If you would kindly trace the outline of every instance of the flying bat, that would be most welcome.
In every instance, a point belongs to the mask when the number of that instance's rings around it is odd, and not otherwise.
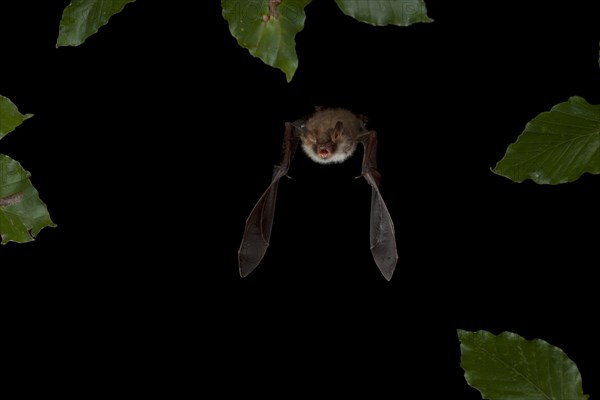
[[[364,148],[361,176],[365,178],[372,188],[370,220],[370,246],[374,261],[385,278],[389,281],[393,274],[398,259],[393,221],[381,195],[379,188],[381,176],[377,169],[376,156],[377,132],[366,128],[367,118],[342,108],[317,108],[312,115],[293,122],[286,123],[280,164],[275,166],[270,184],[252,210],[246,221],[244,233],[238,254],[240,276],[245,277],[257,267],[264,256],[269,245],[274,215],[279,180],[287,174],[299,142],[305,154],[312,160],[321,164],[341,163],[348,159],[355,151],[359,142]]]

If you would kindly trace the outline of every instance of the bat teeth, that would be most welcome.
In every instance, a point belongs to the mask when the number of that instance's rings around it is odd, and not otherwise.
[[[328,158],[330,154],[330,152],[326,149],[323,149],[319,150],[319,156],[324,159]]]

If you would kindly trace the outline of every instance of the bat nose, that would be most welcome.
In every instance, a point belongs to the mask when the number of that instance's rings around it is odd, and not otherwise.
[[[324,149],[320,149],[318,153],[321,158],[324,159],[328,158],[330,154],[330,151],[328,149],[322,148]]]

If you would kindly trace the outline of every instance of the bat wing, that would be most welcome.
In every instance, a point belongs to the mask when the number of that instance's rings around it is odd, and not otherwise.
[[[279,179],[286,174],[280,167],[276,165],[271,183],[258,201],[248,217],[246,221],[245,229],[241,245],[238,252],[240,276],[244,277],[254,270],[263,258],[269,245],[276,201]]]
[[[252,210],[246,221],[244,235],[238,252],[239,270],[241,276],[245,277],[256,268],[266,253],[270,240],[275,208],[279,181],[282,177],[287,175],[288,170],[299,140],[294,127],[295,124],[287,123],[284,138],[282,149],[282,160],[280,164],[275,166],[271,182]]]
[[[379,190],[373,183],[373,179],[367,175],[365,177],[372,186],[371,213],[370,220],[370,244],[373,257],[378,267],[385,278],[389,281],[394,273],[398,258],[394,227],[392,219]]]
[[[394,273],[398,258],[393,221],[381,194],[379,190],[380,175],[377,169],[376,160],[376,156],[377,136],[375,131],[370,131],[364,135],[361,139],[365,149],[362,170],[362,174],[372,188],[370,223],[370,241],[371,251],[376,264],[385,278],[389,281]]]

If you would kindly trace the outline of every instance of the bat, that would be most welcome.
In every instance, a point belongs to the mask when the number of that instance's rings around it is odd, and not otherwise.
[[[281,154],[281,162],[274,167],[271,182],[252,210],[246,221],[243,237],[238,253],[240,277],[246,277],[258,266],[265,254],[269,244],[274,216],[279,179],[286,176],[299,143],[307,157],[320,164],[341,163],[353,155],[359,142],[364,148],[361,174],[372,188],[370,219],[370,247],[375,263],[387,281],[391,280],[398,259],[393,221],[381,195],[379,188],[381,176],[377,169],[376,156],[377,132],[366,128],[367,118],[343,108],[319,108],[311,115],[293,122],[286,122]]]

